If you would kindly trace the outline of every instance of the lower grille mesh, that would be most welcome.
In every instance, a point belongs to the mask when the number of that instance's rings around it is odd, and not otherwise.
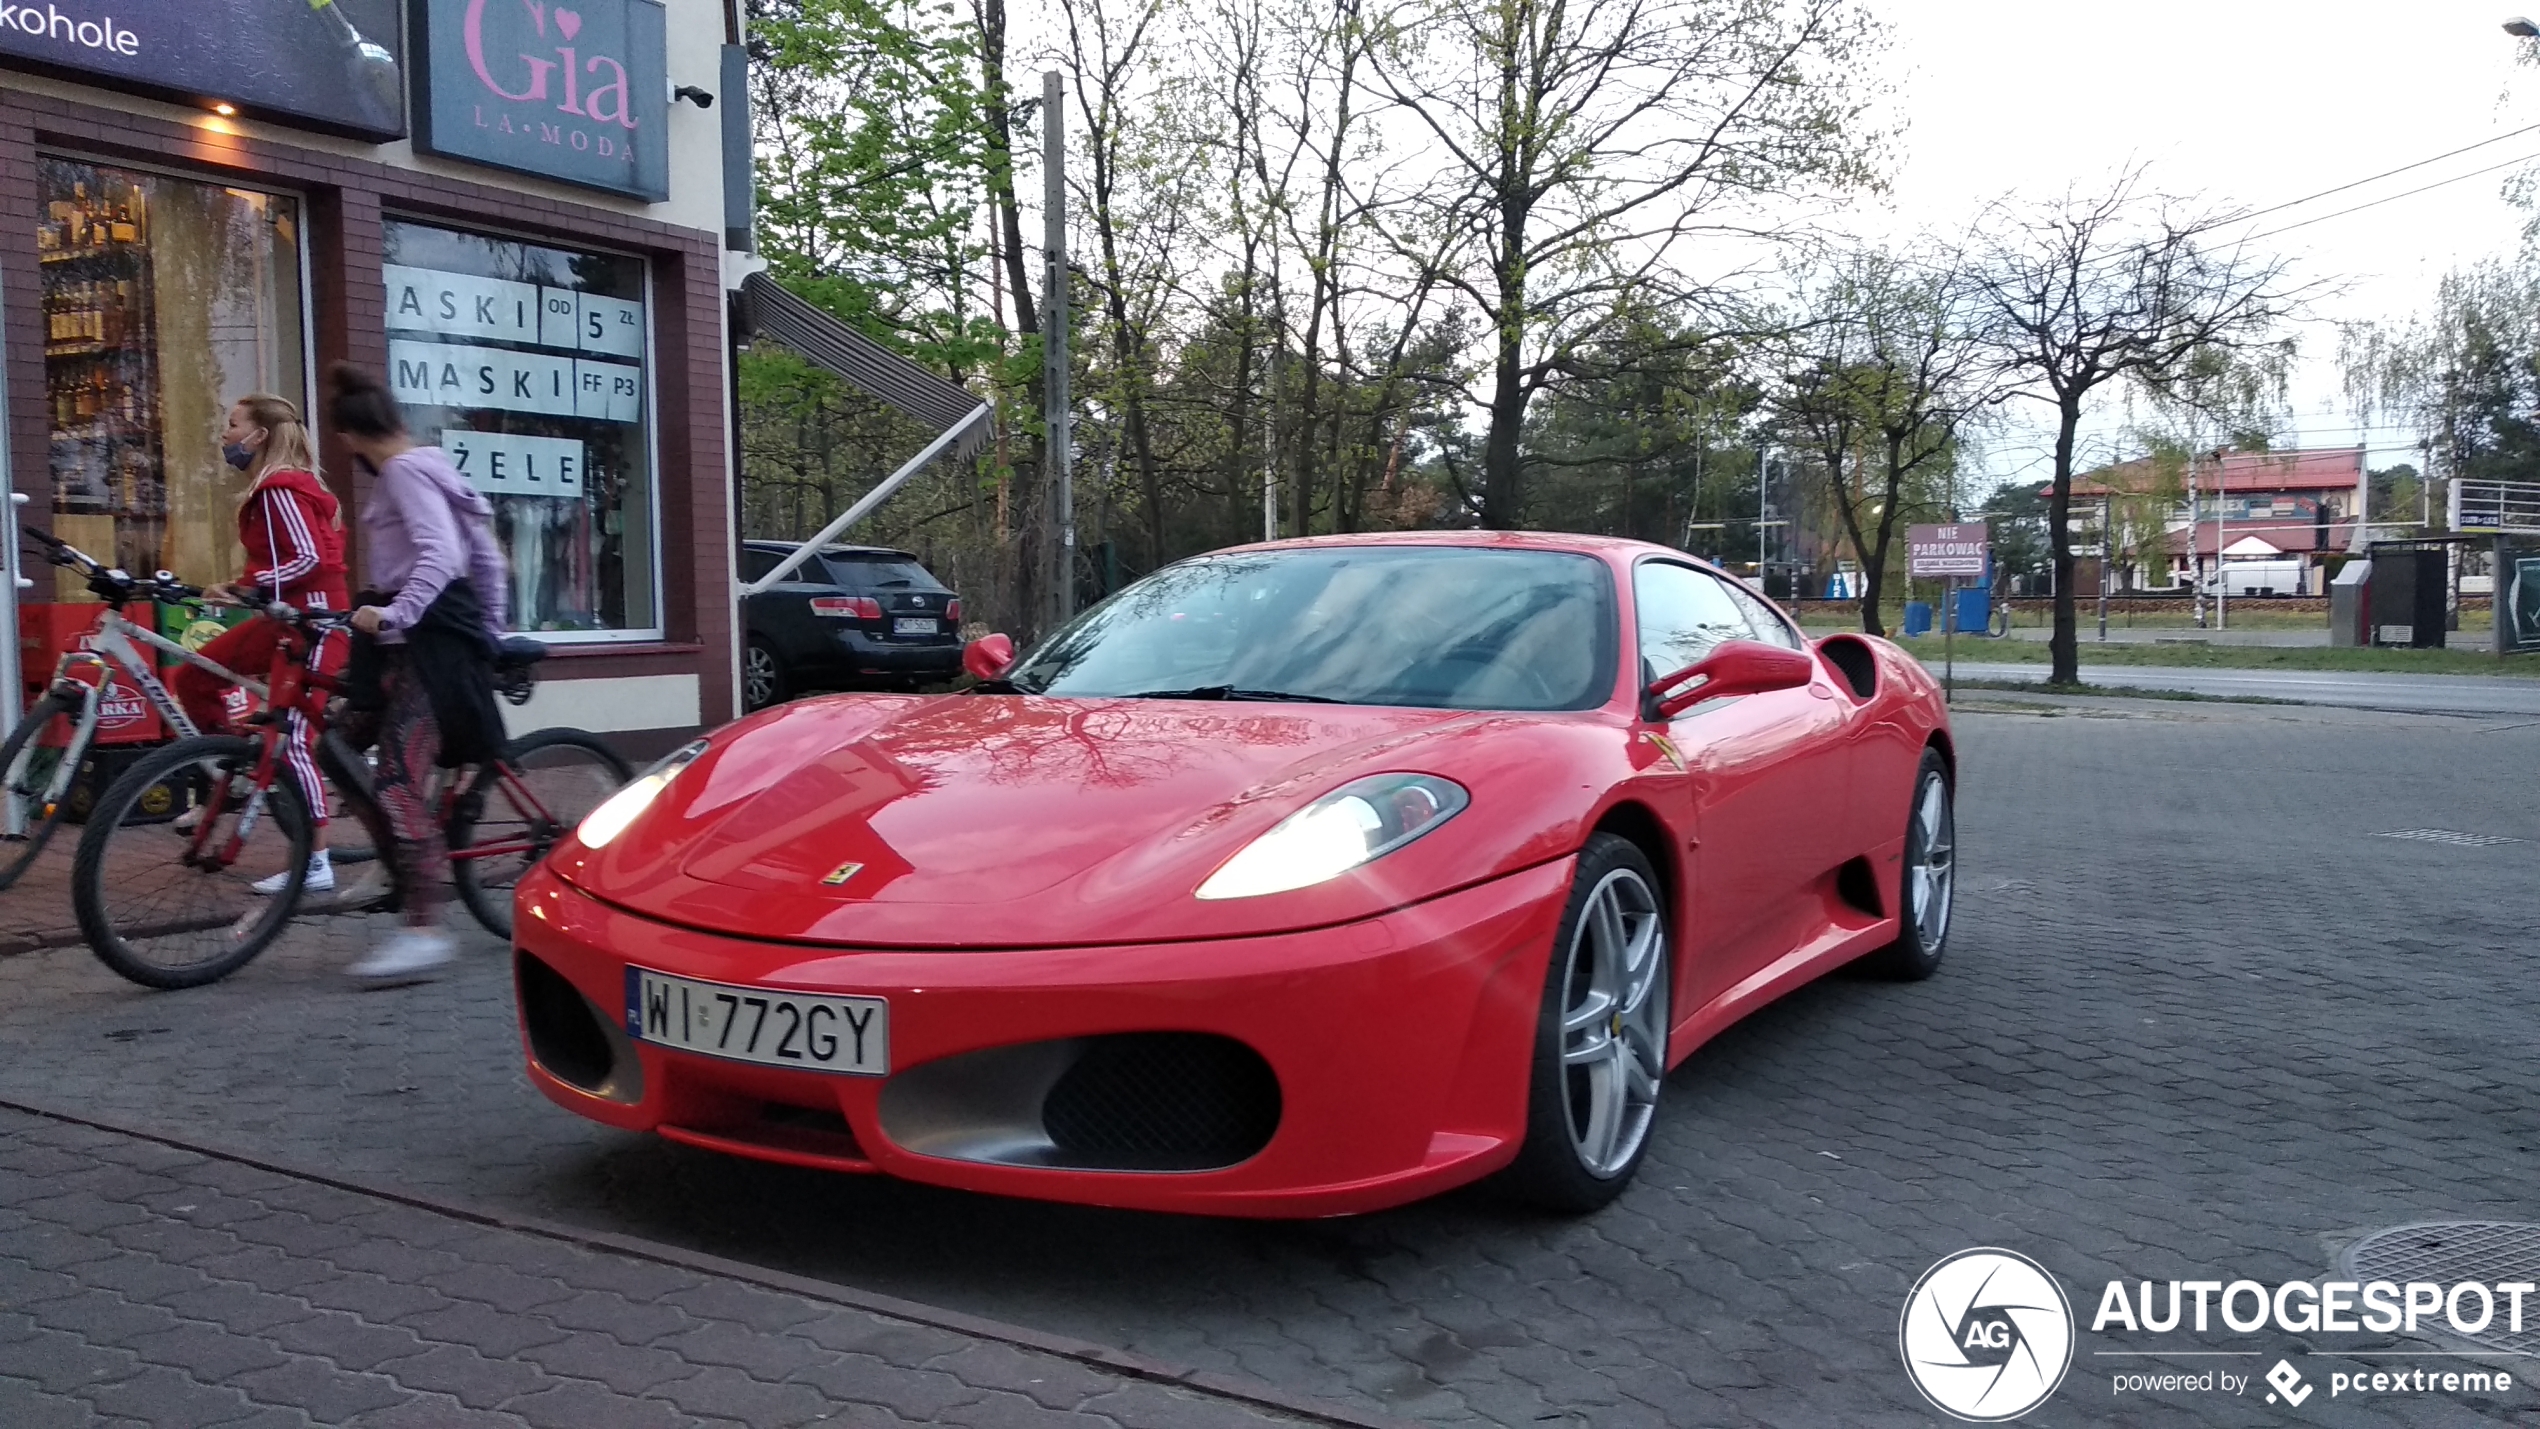
[[[1231,1038],[1201,1033],[1136,1033],[1096,1037],[1049,1091],[1042,1108],[1044,1127],[1053,1144],[1074,1163],[1145,1169],[1211,1169],[1241,1162],[1265,1147],[1280,1122],[1281,1098],[1275,1074],[1259,1053]]]

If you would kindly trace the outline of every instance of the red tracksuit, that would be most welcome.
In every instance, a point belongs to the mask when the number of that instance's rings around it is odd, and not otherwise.
[[[301,608],[340,611],[349,606],[343,535],[338,523],[338,504],[312,471],[284,469],[265,473],[239,510],[239,538],[248,555],[248,569],[233,585],[261,602],[281,601]],[[240,674],[264,680],[282,630],[270,620],[250,619],[207,644],[200,653]],[[199,666],[181,665],[170,682],[171,691],[202,731],[219,732],[229,728],[223,704],[224,683]],[[314,735],[295,714],[289,760],[321,823],[325,816],[325,801],[313,755]],[[321,672],[334,673],[342,668],[348,648],[339,631],[328,635],[316,662]]]

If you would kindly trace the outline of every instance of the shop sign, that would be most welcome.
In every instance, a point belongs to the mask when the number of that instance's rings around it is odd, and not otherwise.
[[[667,198],[667,79],[664,5],[658,0],[542,0],[412,0],[420,78],[416,118],[416,147],[434,153],[654,201]]]
[[[209,0],[0,0],[0,62],[196,103],[223,102],[257,115],[379,140],[405,133],[397,0],[264,0],[253,5]]]

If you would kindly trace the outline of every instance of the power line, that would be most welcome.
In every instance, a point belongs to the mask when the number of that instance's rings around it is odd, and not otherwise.
[[[2238,215],[2224,222],[2234,223],[2250,220],[2295,207],[2407,172],[2508,139],[2540,130],[2540,123],[2500,134],[2440,154],[2251,213]]]
[[[2533,153],[2412,189],[2305,220],[2249,237],[2245,242],[2256,242],[2315,224],[2369,209],[2455,183],[2540,159],[2540,153]]]

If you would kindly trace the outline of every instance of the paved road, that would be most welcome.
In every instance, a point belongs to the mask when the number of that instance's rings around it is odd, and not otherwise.
[[[593,1248],[556,1235],[497,1226],[92,1127],[0,1110],[0,1424],[16,1429],[82,1425],[220,1425],[246,1429],[504,1429],[572,1425],[635,1429],[831,1424],[869,1429],[922,1425],[1119,1429],[1202,1424],[1233,1429],[1297,1429],[1309,1422],[1201,1388],[1130,1375],[1097,1360],[902,1318],[685,1264]]]
[[[2479,676],[2354,673],[2265,669],[2253,670],[2092,664],[2085,649],[2080,669],[2081,680],[2098,686],[2164,690],[2225,697],[2261,697],[2367,709],[2433,713],[2540,717],[2540,679]],[[1957,675],[1969,679],[2043,682],[2048,671],[2043,664],[1958,661]]]
[[[600,1129],[547,1106],[521,1080],[500,949],[481,939],[459,976],[430,987],[356,995],[336,975],[363,930],[350,920],[306,931],[220,987],[154,996],[121,984],[74,949],[0,960],[0,1098],[226,1145],[471,1204],[635,1237],[1034,1327],[1405,1418],[1455,1425],[1917,1425],[1942,1422],[1908,1385],[1895,1356],[1899,1306],[1923,1269],[1961,1247],[2001,1244],[2041,1260],[2088,1313],[2108,1279],[2323,1279],[2341,1247],[2371,1229],[2451,1217],[2540,1222],[2540,996],[2529,973],[2540,722],[2384,715],[2326,708],[2099,701],[2040,707],[2003,697],[1962,716],[1964,891],[1948,967],[1923,985],[1833,977],[1732,1028],[1677,1071],[1642,1180],[1611,1209],[1580,1221],[1525,1215],[1475,1191],[1368,1218],[1299,1224],[1225,1223],[1013,1202],[747,1163]],[[2540,1361],[2506,1396],[2315,1397],[2298,1416],[2249,1396],[2118,1397],[2104,1355],[2146,1343],[2085,1332],[2074,1377],[2023,1425],[2446,1425],[2527,1421],[2540,1407]],[[2254,1370],[2293,1355],[2312,1379],[2458,1346],[2427,1339],[2265,1336]],[[2474,848],[2372,835],[2425,828],[2524,840]],[[2250,1349],[2217,1327],[2158,1341],[2160,1351]],[[196,1380],[221,1386],[257,1372],[206,1359]],[[0,1374],[26,1366],[0,1330]]]

